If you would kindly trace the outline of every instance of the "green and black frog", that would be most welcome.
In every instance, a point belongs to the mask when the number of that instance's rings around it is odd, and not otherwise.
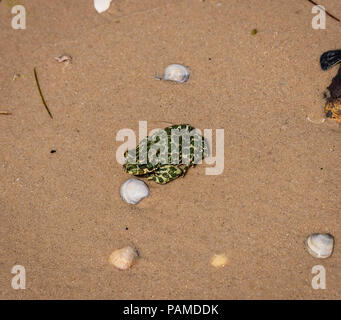
[[[136,149],[126,151],[124,155],[127,161],[123,166],[125,172],[136,176],[140,176],[156,182],[160,184],[165,184],[180,177],[185,175],[189,168],[194,166],[203,159],[208,156],[208,149],[206,141],[200,134],[195,131],[195,128],[187,124],[180,124],[167,127],[154,133],[150,136],[143,139],[139,144]]]

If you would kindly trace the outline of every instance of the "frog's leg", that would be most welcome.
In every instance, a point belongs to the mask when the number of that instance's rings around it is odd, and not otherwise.
[[[182,170],[183,171],[183,175],[182,176],[184,177],[190,167],[195,167],[196,164],[192,164],[194,163],[190,164],[189,164],[185,166]]]
[[[149,177],[146,179],[155,181],[157,183],[161,184],[165,184],[183,175],[183,173],[182,169],[177,166],[171,165],[164,165],[159,168],[151,173]]]
[[[138,176],[145,175],[149,174],[155,170],[152,166],[146,165],[142,165],[126,163],[123,166],[125,172],[126,172],[132,175]]]

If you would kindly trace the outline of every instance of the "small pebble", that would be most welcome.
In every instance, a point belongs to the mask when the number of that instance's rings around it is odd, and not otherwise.
[[[14,81],[19,78],[21,77],[21,75],[17,73],[15,74],[14,75],[12,79]]]
[[[156,74],[154,76],[155,81],[156,80],[160,81],[164,78],[163,77]]]
[[[259,32],[258,31],[257,29],[254,29],[251,31],[251,35],[255,35]]]
[[[228,264],[229,260],[227,255],[224,253],[220,254],[215,254],[212,258],[210,262],[213,267],[223,267]]]

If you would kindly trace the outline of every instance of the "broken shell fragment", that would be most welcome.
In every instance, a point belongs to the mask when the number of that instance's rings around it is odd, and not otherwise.
[[[127,180],[121,185],[120,192],[121,197],[128,203],[131,204],[136,204],[144,198],[148,196],[149,196],[150,192],[148,186],[142,181],[135,178],[131,178]]]
[[[224,253],[220,254],[215,254],[212,258],[210,262],[213,267],[223,267],[227,264],[229,260],[227,255]]]
[[[65,62],[65,61],[69,63],[72,62],[72,56],[67,54],[62,54],[62,55],[55,57],[55,60],[60,63],[61,62]]]
[[[131,247],[127,246],[112,252],[109,258],[109,263],[121,270],[126,270],[128,269],[135,263],[138,256],[137,250]]]
[[[182,65],[178,64],[171,64],[165,69],[164,74],[164,80],[174,81],[179,83],[183,83],[186,82],[189,78],[190,74],[189,69]]]
[[[306,246],[309,253],[313,256],[317,258],[321,258],[322,259],[327,258],[332,255],[334,244],[334,238],[332,235],[328,234],[322,234],[314,233],[309,236],[306,240]]]
[[[314,124],[322,124],[327,120],[323,117],[324,116],[317,113],[313,113],[313,112],[309,114],[306,119],[310,122]]]

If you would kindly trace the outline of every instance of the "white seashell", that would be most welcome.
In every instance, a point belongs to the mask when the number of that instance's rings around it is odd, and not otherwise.
[[[164,74],[164,78],[165,80],[174,81],[179,83],[183,83],[187,81],[189,79],[190,73],[189,69],[182,65],[178,64],[171,64],[165,69]]]
[[[94,0],[94,6],[97,11],[97,12],[101,13],[109,9],[110,5],[112,0]]]
[[[131,178],[127,180],[121,185],[120,192],[121,197],[128,203],[131,204],[136,204],[141,200],[146,197],[149,196],[150,192],[148,186],[142,181],[135,178]]]
[[[109,262],[117,268],[121,270],[126,270],[128,269],[135,263],[138,256],[137,250],[131,247],[128,246],[123,248],[113,251],[109,257]]]
[[[228,256],[224,253],[220,254],[215,254],[212,258],[210,262],[212,266],[217,267],[224,267],[227,263],[228,265],[229,260]]]
[[[332,255],[334,244],[334,239],[332,235],[328,234],[320,234],[314,233],[309,236],[306,240],[306,246],[308,250],[308,251],[313,257],[324,259],[322,258],[327,258]]]

